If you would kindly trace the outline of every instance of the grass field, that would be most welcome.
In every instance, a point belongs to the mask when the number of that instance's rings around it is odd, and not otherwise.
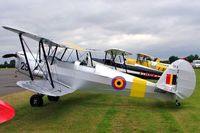
[[[0,70],[16,70],[16,68],[0,68]]]
[[[17,132],[21,133],[26,132],[38,132],[42,133],[44,132],[53,133],[57,132],[70,133],[105,133],[110,132],[117,133],[148,132],[146,133],[162,132],[166,133],[179,132],[191,133],[196,132],[200,132],[200,70],[196,70],[197,82],[196,89],[192,97],[183,101],[181,107],[176,107],[174,102],[165,102],[157,100],[147,99],[142,99],[112,95],[82,93],[78,92],[61,97],[60,101],[56,103],[52,103],[48,102],[45,96],[45,105],[40,108],[32,108],[29,104],[29,97],[33,94],[30,92],[22,92],[2,97],[1,98],[13,105],[16,110],[16,115],[14,119],[5,123],[0,126],[0,133],[4,133],[11,132],[15,133]]]

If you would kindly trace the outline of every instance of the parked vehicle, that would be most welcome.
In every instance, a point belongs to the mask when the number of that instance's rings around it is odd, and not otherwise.
[[[200,60],[193,60],[193,62],[191,63],[194,68],[200,68]]]

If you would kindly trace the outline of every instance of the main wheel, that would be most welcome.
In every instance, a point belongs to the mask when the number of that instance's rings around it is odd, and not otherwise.
[[[181,106],[181,104],[177,99],[176,102],[176,106],[179,106],[177,107]]]
[[[59,96],[47,96],[49,101],[58,101],[59,100]]]
[[[32,95],[30,99],[30,103],[32,107],[40,107],[44,104],[43,103],[42,95],[38,94],[33,94],[35,95]]]

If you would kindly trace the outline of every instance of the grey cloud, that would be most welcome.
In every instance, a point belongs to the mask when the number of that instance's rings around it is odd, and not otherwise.
[[[60,42],[67,41],[78,44],[85,47],[100,48],[103,46],[105,48],[109,48],[112,46],[122,48],[134,53],[139,52],[145,52],[162,58],[166,58],[172,54],[180,56],[185,56],[189,54],[196,53],[198,54],[200,49],[199,47],[200,27],[200,19],[199,15],[200,9],[200,2],[197,0],[175,0],[171,1],[167,0],[156,0],[152,1],[146,0],[127,0],[123,1],[119,0],[88,0],[84,1],[80,0],[69,1],[63,0],[56,1],[38,0],[30,1],[22,0],[18,1],[8,0],[6,1],[0,1],[0,12],[1,10],[0,19],[0,25],[9,25],[19,27],[54,40]],[[20,50],[19,39],[13,34],[0,28],[0,38],[1,44],[7,44],[2,46],[0,54],[4,54],[8,51],[10,52],[16,50]],[[161,41],[134,41],[134,36],[140,35],[150,35],[157,38]],[[115,42],[122,41],[122,43],[111,43],[113,38],[116,38]],[[116,37],[124,36],[123,35],[128,38],[122,39]],[[10,51],[9,46],[10,47],[14,48]]]

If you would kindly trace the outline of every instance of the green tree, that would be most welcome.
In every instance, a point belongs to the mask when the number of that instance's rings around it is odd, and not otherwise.
[[[170,56],[169,59],[170,64],[171,63],[179,59],[177,56]]]
[[[8,66],[8,62],[6,60],[4,63],[4,66]]]
[[[195,53],[194,60],[198,60],[199,58],[200,57],[196,54]]]
[[[193,60],[197,60],[199,57],[197,54],[193,55],[192,54],[186,57],[186,58],[189,62],[193,62]]]
[[[9,66],[9,67],[14,68],[15,66],[15,60],[11,60]]]

